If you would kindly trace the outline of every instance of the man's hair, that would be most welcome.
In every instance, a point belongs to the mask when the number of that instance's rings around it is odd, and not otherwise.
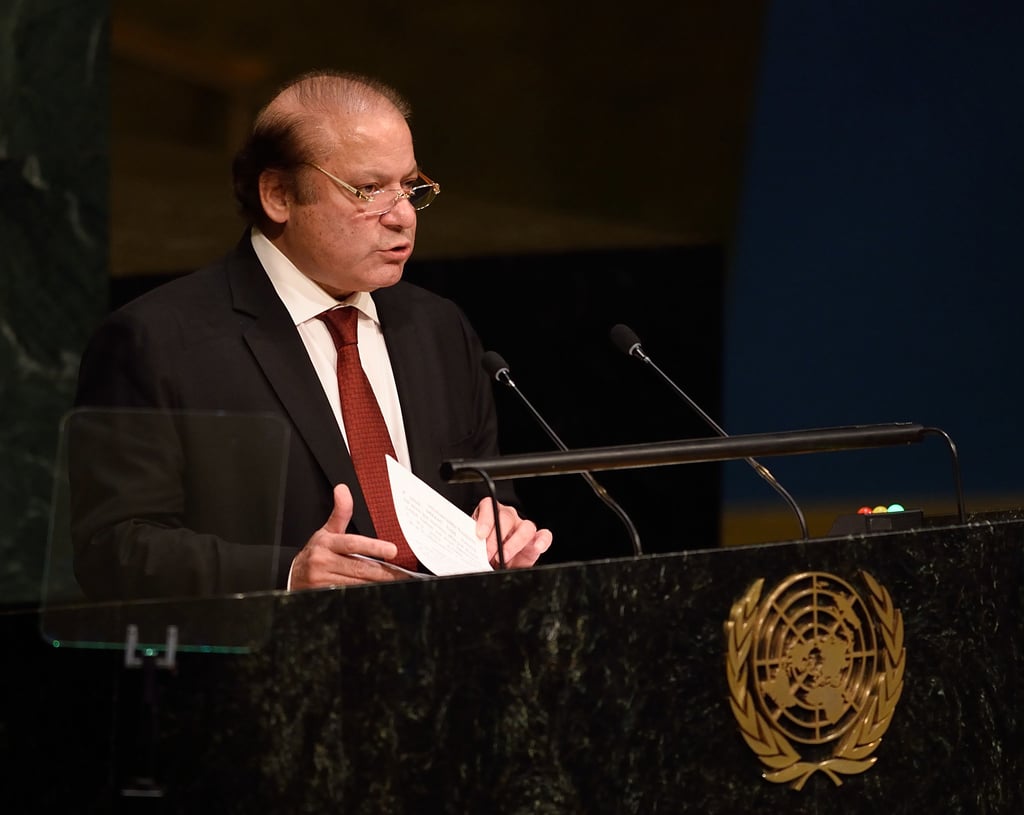
[[[266,219],[260,198],[259,179],[265,170],[280,170],[288,175],[295,195],[300,201],[309,198],[308,193],[296,182],[295,171],[306,162],[319,161],[337,145],[334,130],[330,124],[342,116],[390,108],[408,119],[412,113],[409,103],[397,90],[378,80],[356,73],[327,70],[318,70],[302,74],[280,87],[272,99],[257,115],[248,139],[234,159],[232,168],[234,192],[241,215],[251,224],[264,226]]]

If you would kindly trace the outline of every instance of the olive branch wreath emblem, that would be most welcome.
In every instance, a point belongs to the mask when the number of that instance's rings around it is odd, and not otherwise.
[[[792,782],[793,789],[800,790],[815,772],[824,772],[837,786],[843,783],[841,776],[863,773],[878,760],[872,755],[891,723],[893,714],[902,691],[905,665],[904,631],[901,613],[893,604],[889,593],[867,571],[860,572],[870,591],[870,598],[881,635],[880,664],[865,704],[859,716],[837,743],[831,756],[821,761],[806,761],[783,734],[777,731],[759,711],[749,687],[749,657],[755,641],[760,600],[764,579],[757,580],[733,606],[725,626],[727,641],[727,674],[731,708],[745,741],[766,767],[763,777],[774,784]]]

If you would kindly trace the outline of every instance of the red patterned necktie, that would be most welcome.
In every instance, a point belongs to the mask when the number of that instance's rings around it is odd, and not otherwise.
[[[379,406],[361,364],[357,342],[358,311],[353,307],[331,309],[317,316],[328,328],[337,350],[337,373],[342,413],[350,455],[378,537],[395,544],[399,551],[393,563],[414,571],[418,564],[399,526],[389,481],[385,455],[395,456],[394,447]]]

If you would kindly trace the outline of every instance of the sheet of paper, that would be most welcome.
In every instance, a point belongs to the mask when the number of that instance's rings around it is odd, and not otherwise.
[[[493,569],[488,561],[485,541],[476,537],[474,520],[389,456],[387,460],[388,472],[398,520],[410,548],[424,566],[435,575],[452,575],[488,571]]]

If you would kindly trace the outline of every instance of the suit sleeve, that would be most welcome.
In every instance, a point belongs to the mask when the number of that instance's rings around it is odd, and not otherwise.
[[[277,583],[278,560],[274,544],[277,517],[258,517],[275,507],[280,473],[260,477],[260,451],[244,441],[253,433],[240,422],[233,422],[216,413],[179,411],[173,333],[129,312],[117,312],[98,330],[82,358],[75,410],[66,426],[71,502],[71,533],[76,578],[87,596],[94,599],[124,599],[208,595],[273,588]],[[224,485],[215,497],[209,494],[213,483]]]

